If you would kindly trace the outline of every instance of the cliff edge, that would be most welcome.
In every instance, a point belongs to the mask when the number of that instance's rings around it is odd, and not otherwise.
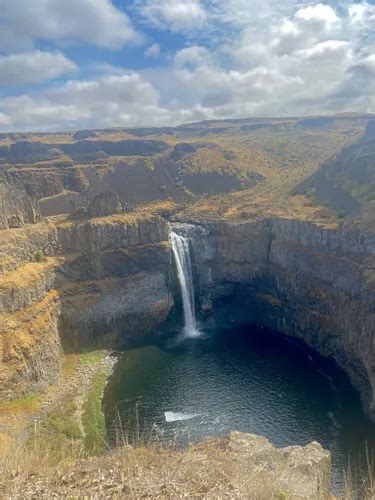
[[[35,471],[31,476],[16,474],[4,484],[0,492],[15,499],[46,498],[193,498],[217,499],[221,498],[265,500],[330,500],[330,479],[331,465],[330,454],[314,441],[305,447],[293,446],[277,449],[266,438],[233,431],[229,436],[209,439],[201,443],[193,445],[186,451],[173,451],[162,448],[142,447],[134,449],[128,446],[94,459],[78,461],[74,466]]]

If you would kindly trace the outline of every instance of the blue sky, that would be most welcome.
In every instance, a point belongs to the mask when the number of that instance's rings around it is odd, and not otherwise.
[[[251,116],[284,116],[352,111],[375,112],[375,6],[373,2],[332,1],[328,2],[257,0],[0,0],[0,131],[35,130],[57,130],[119,126],[172,125],[190,121]]]

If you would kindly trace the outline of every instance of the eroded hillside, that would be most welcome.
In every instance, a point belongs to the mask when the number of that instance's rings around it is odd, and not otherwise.
[[[343,147],[353,142],[363,134],[369,118],[365,115],[345,115],[343,116],[301,119],[252,119],[221,122],[205,122],[172,128],[150,129],[112,129],[61,134],[4,134],[0,142],[0,163],[14,185],[38,199],[42,215],[54,215],[71,212],[76,207],[86,207],[94,196],[103,191],[114,191],[123,203],[137,205],[171,199],[178,203],[200,202],[203,211],[208,209],[212,214],[229,212],[230,217],[242,213],[266,210],[280,213],[288,209],[314,217],[317,200],[302,191],[291,198],[294,189],[313,174]],[[207,195],[221,195],[229,193],[238,193],[223,199],[206,201]],[[322,212],[321,217],[330,217]]]

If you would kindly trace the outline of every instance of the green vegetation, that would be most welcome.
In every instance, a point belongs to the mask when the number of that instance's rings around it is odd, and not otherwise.
[[[36,262],[40,263],[44,262],[46,258],[41,250],[37,250],[35,253],[34,258]]]
[[[337,219],[341,220],[345,218],[347,214],[347,212],[343,210],[340,210],[337,214]]]
[[[71,414],[65,413],[60,414],[57,412],[50,415],[46,418],[43,424],[48,431],[53,435],[57,437],[62,435],[69,439],[80,439],[82,435],[79,424],[73,417],[72,413],[77,410],[76,406],[74,405],[70,407],[73,411]],[[69,409],[69,406],[65,409],[66,413]]]
[[[288,495],[284,492],[279,491],[281,492],[276,492],[274,496],[274,499],[277,500],[288,500]]]
[[[104,416],[101,410],[101,398],[107,379],[107,374],[104,372],[99,372],[93,378],[86,401],[83,406],[84,413],[82,419],[85,434],[84,443],[84,448],[87,453],[91,455],[96,455],[105,449],[105,423]]]
[[[60,398],[58,405],[54,405],[39,422],[35,421],[30,431],[30,435],[25,446],[24,454],[30,456],[35,455],[46,461],[52,466],[57,465],[62,461],[99,454],[105,447],[104,435],[105,427],[104,417],[101,411],[101,396],[108,377],[108,369],[99,368],[101,362],[107,353],[106,351],[89,351],[78,355],[64,356],[64,378],[74,380],[76,376],[76,370],[80,367],[84,370],[86,366],[97,370],[88,386],[77,392],[77,388],[75,383],[70,390]],[[36,405],[36,414],[40,406],[38,394],[24,399],[0,405],[0,411],[4,410],[13,413],[23,410],[29,411]]]
[[[80,354],[79,359],[82,365],[91,366],[93,366],[98,365],[103,358],[103,352],[101,351],[90,351]]]
[[[6,401],[0,402],[0,414],[13,414],[23,412],[31,412],[36,411],[39,407],[39,394],[32,394],[27,397],[10,401]]]
[[[155,170],[155,168],[153,160],[150,158],[146,158],[145,157],[144,162],[148,170],[151,172]]]
[[[50,443],[52,447],[58,443],[60,448],[69,447],[71,443],[71,440],[77,440],[83,437],[76,414],[78,409],[77,406],[72,397],[63,402],[59,407],[50,412],[35,428],[32,438],[35,445],[35,440],[42,440],[46,446]]]

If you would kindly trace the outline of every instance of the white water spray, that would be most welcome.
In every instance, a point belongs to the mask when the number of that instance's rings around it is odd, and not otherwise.
[[[202,415],[198,414],[192,414],[179,412],[175,412],[167,411],[168,412],[164,412],[164,414],[166,422],[172,422],[189,420],[198,417]]]
[[[170,240],[176,264],[178,278],[180,286],[183,304],[184,320],[185,324],[184,329],[186,335],[190,337],[200,336],[200,333],[196,324],[194,300],[194,295],[193,280],[191,264],[189,244],[188,239],[172,231],[170,233]]]

